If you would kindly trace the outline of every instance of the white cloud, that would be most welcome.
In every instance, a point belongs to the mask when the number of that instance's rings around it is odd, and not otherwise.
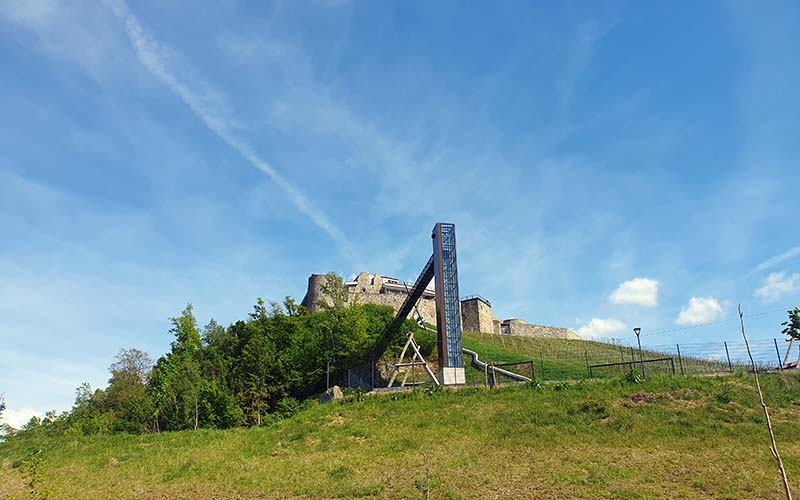
[[[18,410],[10,409],[4,410],[2,416],[0,419],[0,423],[8,425],[16,429],[20,429],[34,416],[41,418],[45,415],[44,414],[31,408],[22,408]]]
[[[794,292],[800,291],[800,273],[792,273],[789,277],[784,272],[772,273],[764,280],[764,286],[755,291],[755,295],[769,302],[775,301],[783,295]]]
[[[710,297],[692,297],[686,307],[682,308],[676,321],[676,325],[695,325],[712,322],[720,318],[723,313],[723,308],[717,299]]]
[[[658,292],[659,282],[655,280],[647,278],[636,278],[631,280],[621,283],[615,291],[611,294],[609,298],[612,303],[619,304],[633,304],[648,307],[655,307],[658,303]]]
[[[626,330],[627,325],[621,321],[613,318],[593,318],[587,323],[576,330],[578,334],[584,337],[606,337],[612,334],[618,333]]]
[[[759,272],[796,257],[800,256],[800,246],[790,249],[776,256],[770,258],[762,262],[755,267],[753,271],[755,272]]]

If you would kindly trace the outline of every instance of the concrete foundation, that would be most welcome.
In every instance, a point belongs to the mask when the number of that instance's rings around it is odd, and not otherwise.
[[[465,376],[465,371],[463,367],[444,367],[440,369],[439,378],[440,383],[445,386],[452,385],[462,385],[466,383]]]

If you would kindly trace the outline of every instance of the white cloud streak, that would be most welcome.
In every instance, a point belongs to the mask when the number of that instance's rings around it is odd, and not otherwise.
[[[687,306],[682,308],[676,320],[676,325],[685,326],[697,325],[712,322],[720,318],[723,313],[723,307],[716,298],[710,297],[692,297]]]
[[[577,333],[583,337],[589,338],[602,337],[606,337],[610,335],[624,331],[628,327],[625,323],[617,319],[611,318],[592,318],[588,323],[577,329]]]
[[[780,254],[770,258],[764,261],[759,264],[754,268],[753,272],[761,272],[782,263],[786,261],[794,258],[800,256],[800,246],[790,249]]]
[[[788,276],[783,272],[771,273],[764,281],[764,285],[755,292],[756,296],[761,298],[768,302],[773,302],[787,294],[800,291],[800,273],[793,273]]]
[[[338,227],[303,194],[271,165],[256,154],[251,145],[236,135],[232,130],[232,124],[221,105],[220,95],[204,82],[187,78],[181,79],[169,61],[175,57],[174,51],[162,45],[152,36],[148,34],[136,17],[129,11],[124,1],[114,1],[108,0],[108,4],[116,16],[125,26],[126,33],[134,47],[138,59],[148,70],[182,100],[203,123],[233,149],[259,170],[263,172],[279,186],[293,205],[331,238],[338,246],[342,254],[351,261],[355,260],[354,248],[342,230]]]
[[[659,282],[655,280],[647,278],[637,278],[621,283],[618,287],[609,297],[611,302],[617,304],[632,304],[647,307],[655,307],[658,303],[658,292]]]

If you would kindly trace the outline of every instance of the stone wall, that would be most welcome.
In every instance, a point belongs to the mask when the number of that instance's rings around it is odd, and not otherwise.
[[[515,319],[503,321],[500,326],[501,332],[505,334],[531,337],[581,340],[582,338],[570,330],[566,328],[527,324],[523,320]]]
[[[475,297],[461,302],[462,331],[467,331],[489,333],[493,333],[493,319],[491,306],[482,299]]]
[[[300,304],[312,311],[315,311],[320,309],[318,304],[320,300],[324,298],[324,294],[322,292],[322,287],[325,282],[325,274],[312,274],[308,279],[308,285],[306,294]]]
[[[489,302],[476,297],[461,302],[461,312],[462,330],[486,333],[503,334],[545,338],[582,339],[577,334],[566,328],[527,324],[524,320],[513,318],[504,320],[494,319]],[[407,295],[394,289],[390,289],[390,293],[380,293],[383,287],[380,275],[370,275],[364,272],[358,275],[355,286],[348,286],[351,301],[358,294],[360,303],[390,306],[395,312],[400,308]],[[325,280],[325,274],[312,274],[308,280],[308,290],[301,304],[313,311],[319,310],[318,302],[325,297],[321,290]],[[427,323],[436,325],[436,307],[434,298],[421,298],[417,307]],[[409,317],[416,320],[416,315],[413,310]]]
[[[365,304],[372,304],[391,306],[396,313],[406,299],[406,295],[400,294],[358,293],[360,303]],[[436,308],[434,300],[422,298],[418,302],[417,307],[427,323],[436,325]],[[408,318],[416,319],[416,314],[413,309]],[[351,298],[355,295],[356,294],[351,294]]]

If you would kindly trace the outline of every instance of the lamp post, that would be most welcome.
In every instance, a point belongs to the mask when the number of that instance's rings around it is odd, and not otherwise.
[[[639,350],[641,369],[643,378],[646,378],[645,367],[644,367],[642,350],[641,345],[640,339],[641,327],[636,327],[632,329],[637,338],[638,350]]]

